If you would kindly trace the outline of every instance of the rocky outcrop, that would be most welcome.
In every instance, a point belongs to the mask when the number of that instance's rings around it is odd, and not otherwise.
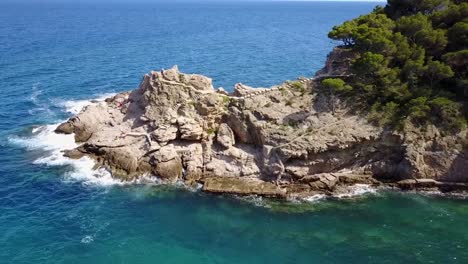
[[[349,70],[352,62],[357,56],[351,50],[344,47],[335,47],[332,52],[329,53],[324,67],[316,73],[316,77],[337,76],[345,76],[350,74]]]
[[[349,185],[358,184],[380,185],[389,183],[402,188],[449,188],[456,189],[458,182],[468,182],[468,175],[463,173],[468,166],[466,151],[463,144],[466,131],[455,135],[443,135],[435,129],[423,132],[413,128],[401,133],[396,133],[371,125],[365,118],[353,112],[336,98],[332,101],[318,89],[318,82],[313,79],[301,79],[269,88],[256,89],[240,84],[236,85],[232,95],[223,90],[215,91],[211,79],[200,75],[182,73],[175,67],[164,71],[154,71],[144,76],[139,88],[87,106],[79,114],[57,127],[56,133],[75,134],[75,140],[81,144],[77,149],[64,152],[68,157],[79,158],[86,155],[95,159],[98,165],[108,169],[113,176],[126,180],[134,180],[146,174],[152,174],[168,182],[183,181],[189,185],[202,184],[204,191],[218,193],[252,194],[280,197],[303,196],[334,193]],[[340,71],[333,68],[340,63],[324,70],[323,75]]]

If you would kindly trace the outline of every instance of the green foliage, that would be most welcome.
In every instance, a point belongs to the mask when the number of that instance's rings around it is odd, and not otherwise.
[[[224,96],[222,97],[223,103],[223,104],[228,105],[231,103],[231,98],[228,96]]]
[[[433,87],[434,82],[438,82],[439,81],[453,76],[454,74],[450,67],[442,62],[438,61],[430,61],[425,68],[424,73],[424,77],[426,77],[427,78],[429,82],[431,87]]]
[[[465,48],[468,43],[468,22],[462,21],[460,21],[453,25],[448,31],[448,38],[453,48]]]
[[[388,0],[388,4],[384,9],[386,14],[395,19],[400,18],[398,17],[410,15],[418,13],[429,14],[435,10],[441,7],[445,6],[450,2],[447,0]]]
[[[441,122],[441,125],[452,130],[456,130],[466,126],[466,120],[462,117],[461,112],[461,108],[462,108],[461,104],[455,102],[447,98],[443,97],[437,97],[429,102],[435,121]]]
[[[380,72],[385,69],[387,65],[387,61],[383,55],[370,52],[364,52],[360,57],[353,62],[352,68],[355,73],[361,75],[368,75],[372,77],[378,76]]]
[[[468,65],[468,49],[463,49],[465,50],[461,50],[454,52],[447,53],[441,58],[452,67],[455,68],[460,68],[460,72],[463,68],[465,68],[465,72]]]
[[[280,87],[279,91],[280,91],[282,96],[286,96],[287,95],[287,91],[284,87]]]
[[[208,135],[212,135],[218,132],[218,128],[208,128],[206,131],[206,132]]]
[[[349,85],[345,83],[346,82],[341,79],[337,78],[327,78],[322,81],[322,85],[327,89],[339,92],[347,92],[352,90],[353,88]]]
[[[291,84],[293,88],[294,89],[300,92],[302,93],[300,94],[304,94],[305,92],[305,88],[303,84],[299,81],[296,81]]]
[[[430,54],[437,54],[444,49],[448,42],[446,35],[444,30],[438,29],[434,29],[431,22],[427,16],[421,13],[417,13],[416,15],[402,17],[398,20],[397,25],[397,31],[402,33],[403,35],[407,37],[410,42],[418,45],[425,48]]]
[[[351,77],[346,79],[324,79],[322,85],[332,91],[345,91],[352,96],[359,97],[369,104],[369,119],[383,125],[398,125],[407,118],[417,124],[424,125],[431,123],[452,130],[463,127],[465,123],[463,105],[468,102],[468,2],[457,0],[389,0],[385,8],[377,8],[371,13],[357,18],[334,27],[329,34],[330,38],[342,41],[356,56],[351,65]]]
[[[428,103],[428,99],[425,97],[420,97],[413,99],[408,103],[409,111],[409,118],[416,123],[421,124],[425,124],[428,119],[429,114],[431,109]]]
[[[399,107],[400,107],[397,103],[393,102],[389,102],[384,105],[380,103],[376,103],[372,105],[370,111],[369,116],[369,120],[372,122],[376,123],[381,126],[388,126],[397,123],[399,116]]]
[[[468,16],[468,2],[462,3],[457,3],[456,4],[454,0],[453,3],[449,4],[448,7],[449,8],[441,9],[438,11],[433,13],[431,16],[432,21],[434,26],[440,28],[448,28],[452,26],[459,21],[465,20]]]

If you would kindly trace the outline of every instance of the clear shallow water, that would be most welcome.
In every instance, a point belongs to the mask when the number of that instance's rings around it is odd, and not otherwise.
[[[54,136],[49,132],[54,126],[42,127],[62,121],[86,102],[81,100],[99,97],[105,94],[132,89],[138,85],[142,75],[152,69],[167,68],[177,63],[183,71],[205,74],[212,77],[216,85],[229,89],[237,82],[258,86],[269,86],[301,75],[310,76],[323,65],[327,53],[335,45],[325,37],[332,25],[372,10],[374,3],[259,3],[255,4],[240,4],[88,5],[0,5],[0,263],[373,263],[468,263],[468,229],[464,226],[468,215],[467,200],[383,192],[349,200],[325,200],[301,204],[267,203],[254,199],[260,206],[230,197],[214,196],[161,186],[121,186],[109,179],[105,173],[96,178],[89,162],[72,163],[60,157],[58,149],[74,145],[70,138]]]

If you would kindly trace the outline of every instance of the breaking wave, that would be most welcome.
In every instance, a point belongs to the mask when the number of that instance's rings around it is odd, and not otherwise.
[[[366,195],[367,194],[373,194],[377,193],[377,189],[367,184],[356,184],[345,188],[338,193],[334,194],[333,196],[337,198],[349,198]]]
[[[29,150],[43,152],[32,163],[50,166],[66,166],[72,169],[64,174],[64,180],[73,182],[80,181],[87,185],[109,186],[119,184],[126,184],[123,182],[112,178],[110,173],[106,170],[102,168],[96,168],[95,163],[90,157],[83,157],[79,159],[71,159],[63,156],[63,150],[72,149],[78,146],[74,140],[74,135],[55,134],[54,130],[60,123],[55,124],[45,125],[33,128],[30,136],[25,137],[15,136],[8,137],[10,143],[21,146]],[[60,104],[67,113],[74,114],[78,114],[82,108],[93,103],[100,102],[115,94],[105,94],[94,100],[87,100],[67,101]]]
[[[317,194],[299,199],[304,202],[312,202],[312,203],[320,201],[324,199],[332,198],[343,199],[362,197],[366,195],[373,194],[377,193],[378,189],[367,184],[357,184],[349,186],[340,188],[339,190],[335,192],[331,195],[321,194]]]
[[[107,93],[101,95],[94,99],[88,100],[73,100],[61,102],[57,103],[60,104],[58,105],[64,108],[65,112],[74,115],[78,114],[84,107],[94,103],[101,102],[110,97],[115,96],[115,93]]]
[[[94,161],[88,157],[84,157],[76,160],[68,158],[63,156],[63,151],[77,147],[73,135],[56,134],[54,131],[58,124],[48,125],[33,128],[31,137],[10,137],[9,140],[13,143],[22,146],[29,150],[36,150],[43,151],[39,158],[36,158],[32,163],[49,166],[67,166],[72,169],[64,174],[64,181],[81,181],[85,184],[91,184],[105,186],[120,184],[122,183],[112,178],[109,172],[104,169],[96,169]]]

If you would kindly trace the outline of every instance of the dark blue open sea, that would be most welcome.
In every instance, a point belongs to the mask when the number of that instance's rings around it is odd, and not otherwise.
[[[300,76],[310,76],[322,66],[327,54],[335,44],[325,36],[332,26],[372,10],[376,3],[348,2],[278,3],[174,4],[0,4],[0,263],[295,263],[468,263],[468,200],[441,196],[356,190],[367,193],[362,196],[345,199],[313,200],[301,203],[265,201],[258,198],[243,199],[205,194],[168,186],[130,186],[114,181],[105,173],[93,171],[90,160],[74,162],[61,157],[60,150],[75,145],[70,137],[53,135],[54,125],[75,113],[90,99],[102,97],[107,94],[136,88],[143,74],[153,69],[168,68],[177,63],[182,71],[207,75],[214,79],[215,85],[230,89],[237,81],[254,86],[268,86]]]

